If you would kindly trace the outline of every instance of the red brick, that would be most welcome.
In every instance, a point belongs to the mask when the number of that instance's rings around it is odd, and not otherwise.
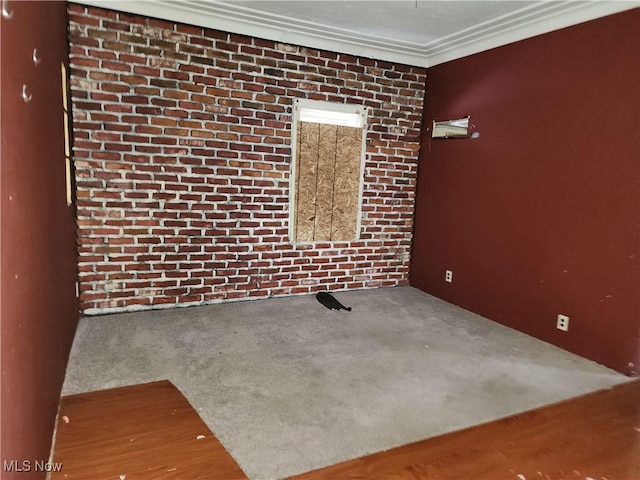
[[[425,69],[297,47],[243,36],[91,8],[92,16],[86,16],[84,8],[70,4],[70,55],[74,108],[74,152],[76,161],[79,237],[82,308],[117,310],[133,306],[216,301],[314,292],[320,289],[367,288],[407,284],[408,266],[405,260],[410,248],[417,159]],[[291,118],[290,107],[295,97],[370,106],[367,174],[365,178],[361,241],[299,245],[288,243],[288,218]],[[163,39],[142,36],[144,24],[156,27]],[[88,78],[97,85],[88,93],[74,81]],[[156,296],[139,291],[147,287],[165,289]],[[101,285],[107,283],[121,286],[108,292]],[[91,28],[92,41],[87,41],[87,27]],[[104,39],[101,50],[96,39]]]

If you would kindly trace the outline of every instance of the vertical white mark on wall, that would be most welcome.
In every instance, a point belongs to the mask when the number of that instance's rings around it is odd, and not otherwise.
[[[65,161],[66,183],[66,198],[67,206],[70,206],[72,203],[72,196],[71,173],[71,162],[69,157],[65,157]]]
[[[70,155],[70,147],[69,142],[70,144],[69,127],[69,120],[67,111],[64,111],[63,115],[64,119],[64,129],[65,151],[65,156],[69,157]]]
[[[69,122],[69,113],[67,91],[67,71],[64,63],[61,63],[61,67],[63,114],[64,142],[65,168],[66,200],[67,206],[71,206],[72,202],[71,157],[70,141]]]
[[[63,107],[66,111],[68,107],[67,94],[67,72],[64,63],[61,64],[62,86],[62,97]]]

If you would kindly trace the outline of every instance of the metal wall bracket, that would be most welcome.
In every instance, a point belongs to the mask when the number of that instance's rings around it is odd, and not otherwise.
[[[13,15],[13,11],[9,11],[8,8],[8,1],[6,0],[2,0],[2,17],[7,20],[11,19]]]
[[[27,88],[28,87],[24,84],[23,83],[22,93],[22,97],[25,103],[27,103],[31,101],[32,99],[32,95],[28,93]]]

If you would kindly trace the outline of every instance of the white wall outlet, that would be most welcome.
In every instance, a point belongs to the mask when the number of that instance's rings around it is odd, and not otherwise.
[[[445,275],[445,281],[449,283],[452,283],[453,272],[450,270],[446,270]]]
[[[560,330],[564,331],[568,331],[569,329],[569,317],[565,315],[561,314],[558,314],[557,319],[557,328]]]

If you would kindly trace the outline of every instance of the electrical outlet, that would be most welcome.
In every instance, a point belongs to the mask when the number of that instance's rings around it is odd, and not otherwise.
[[[560,330],[564,331],[568,331],[569,329],[569,317],[565,315],[561,314],[558,314],[557,319],[557,328]]]
[[[445,281],[449,283],[452,283],[453,272],[450,270],[446,270],[445,275]]]

